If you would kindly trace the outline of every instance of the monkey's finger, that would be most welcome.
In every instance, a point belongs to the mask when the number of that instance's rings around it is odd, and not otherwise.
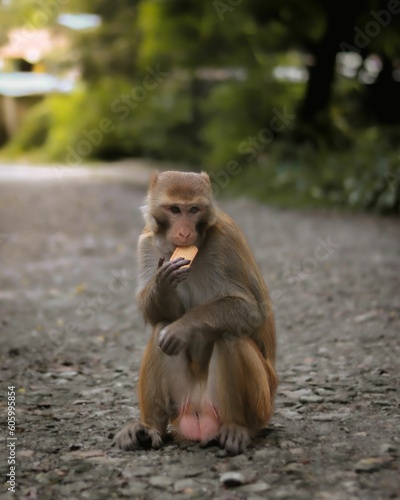
[[[231,433],[228,437],[225,446],[226,451],[230,453],[231,454],[237,455],[239,453],[240,449],[240,435],[238,434],[233,434]]]
[[[148,435],[150,436],[151,441],[151,445],[153,449],[160,449],[163,445],[163,441],[159,432],[155,429],[151,429],[148,431]]]
[[[231,429],[227,434],[227,438],[225,442],[224,447],[227,452],[231,454],[236,455],[245,451],[247,447],[250,442],[250,437],[247,431],[241,428]]]
[[[187,279],[189,275],[189,273],[186,273],[182,274],[176,277],[174,281],[178,283]]]
[[[181,257],[179,258],[174,260],[163,264],[162,268],[162,274],[166,277],[176,270],[180,269],[183,266],[190,264],[190,261]]]
[[[165,258],[161,257],[160,259],[159,257],[158,265],[158,269],[161,268],[165,260]]]
[[[164,340],[168,333],[168,327],[164,327],[160,332],[159,337],[159,347]]]
[[[186,265],[188,264],[183,264],[182,261],[187,261],[185,262],[190,263],[191,261],[183,257],[177,257],[177,258],[170,261],[171,264],[178,263],[181,265]]]
[[[159,345],[160,349],[166,354],[171,356],[174,351],[175,338],[164,338],[159,343]]]
[[[167,335],[168,332],[163,329],[160,334],[158,346],[164,353],[168,347],[170,343],[170,339],[169,338]]]
[[[139,445],[137,438],[137,431],[140,426],[137,422],[128,422],[115,437],[115,442],[119,448],[123,449],[127,451],[133,451],[137,449]]]
[[[170,281],[174,281],[184,279],[186,279],[190,271],[189,267],[184,269],[180,269],[176,270],[169,275],[169,277]]]
[[[228,431],[226,427],[224,425],[222,428],[221,426],[220,432],[217,438],[219,439],[220,445],[224,447],[227,439],[228,433]]]
[[[182,342],[178,337],[174,336],[164,338],[159,342],[159,346],[164,353],[170,356],[176,355],[181,351],[183,347],[183,343]]]

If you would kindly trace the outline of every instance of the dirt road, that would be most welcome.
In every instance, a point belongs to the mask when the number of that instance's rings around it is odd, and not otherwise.
[[[219,204],[238,221],[246,233],[273,296],[277,320],[279,389],[274,420],[246,454],[231,458],[215,446],[204,450],[187,442],[181,446],[171,444],[159,451],[123,452],[111,447],[113,435],[129,417],[139,415],[135,393],[140,359],[149,333],[135,308],[135,260],[137,239],[142,227],[141,205],[148,173],[142,169],[126,171],[128,175],[63,175],[14,175],[6,167],[0,168],[0,286],[1,462],[3,498],[50,499],[179,498],[329,500],[400,498],[399,456],[400,452],[399,364],[400,354],[400,221],[365,215],[347,215],[308,211],[298,212],[273,209],[240,199]],[[7,393],[16,397],[16,431],[13,437],[7,427]],[[6,493],[15,480],[16,493]],[[16,451],[15,471],[11,462]]]

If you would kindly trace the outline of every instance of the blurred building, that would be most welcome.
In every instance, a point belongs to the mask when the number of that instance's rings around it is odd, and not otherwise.
[[[78,65],[74,61],[72,45],[74,32],[94,28],[102,22],[98,16],[86,14],[61,14],[54,25],[46,28],[38,29],[27,26],[11,30],[8,35],[8,43],[0,47],[0,145],[16,133],[27,110],[33,105],[49,93],[60,92],[69,92],[73,89],[80,74]]]

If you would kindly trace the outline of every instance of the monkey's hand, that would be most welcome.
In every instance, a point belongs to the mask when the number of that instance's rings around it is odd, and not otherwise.
[[[187,329],[183,330],[177,322],[175,322],[170,324],[162,329],[159,335],[159,348],[166,354],[170,356],[177,355],[189,342],[189,333]]]
[[[182,267],[189,265],[190,261],[181,257],[165,263],[161,257],[158,264],[158,270],[156,276],[156,285],[160,291],[167,291],[171,289],[175,289],[178,284],[179,283],[187,278],[189,273],[189,267]]]

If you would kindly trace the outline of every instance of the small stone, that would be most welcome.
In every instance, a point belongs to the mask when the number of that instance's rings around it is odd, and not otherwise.
[[[189,468],[185,468],[184,475],[185,473],[185,477],[193,477],[198,476],[204,472],[204,467],[187,467]]]
[[[141,466],[135,467],[129,466],[122,471],[122,477],[129,479],[132,477],[146,477],[151,476],[154,472],[154,471],[153,467],[145,466]]]
[[[333,421],[340,420],[344,419],[348,417],[348,414],[342,413],[330,413],[326,412],[328,413],[322,413],[311,416],[311,420],[316,421],[328,422]]]
[[[237,467],[241,467],[248,464],[249,460],[248,459],[245,455],[241,454],[242,455],[238,455],[231,458],[230,462],[233,466]]]
[[[359,315],[355,316],[353,320],[356,323],[362,323],[369,320],[377,315],[378,311],[377,310],[373,310],[366,313]]]
[[[178,464],[176,465],[172,465],[167,467],[164,471],[168,476],[175,480],[182,479],[186,476],[185,469],[182,465]]]
[[[228,472],[221,475],[220,480],[225,486],[230,487],[234,487],[242,485],[246,483],[246,480],[244,474],[240,472]]]
[[[371,458],[366,458],[359,461],[355,466],[355,472],[373,472],[379,470],[388,466],[393,459],[390,457],[369,457]]]
[[[230,464],[226,462],[220,461],[212,465],[211,464],[210,470],[213,471],[220,473],[221,474],[230,471]]]
[[[190,479],[183,479],[176,482],[175,481],[174,487],[174,491],[177,492],[183,492],[188,494],[192,493],[195,488],[197,487],[197,483],[194,480]]]
[[[34,451],[29,449],[23,449],[17,452],[17,456],[21,458],[30,458],[34,455]]]
[[[308,396],[303,396],[299,398],[300,403],[321,403],[325,400],[320,396],[316,395],[306,395]]]
[[[74,458],[81,459],[87,459],[95,457],[104,457],[105,455],[105,451],[101,449],[92,449],[88,450],[79,450],[70,452],[69,455]]]
[[[148,486],[144,484],[136,482],[133,485],[123,489],[124,496],[131,498],[143,495],[145,492]]]
[[[300,456],[304,454],[304,449],[302,448],[296,447],[298,448],[292,448],[289,450],[291,454],[296,456]]]
[[[155,487],[162,488],[166,488],[172,484],[174,480],[166,476],[155,476],[151,478],[150,477],[149,484]]]
[[[354,436],[361,437],[366,437],[367,435],[368,434],[364,431],[362,431],[354,433]]]
[[[227,454],[226,450],[222,449],[218,450],[215,454],[215,456],[219,458],[223,458],[227,456]]]
[[[278,413],[283,417],[290,420],[303,420],[304,418],[302,415],[295,411],[287,409],[281,409],[276,412]]]
[[[280,391],[280,393],[288,398],[296,401],[300,399],[301,397],[305,397],[310,395],[312,394],[310,389],[299,389],[294,391],[288,390],[284,390]]]
[[[283,440],[281,441],[280,441],[279,445],[281,449],[288,449],[293,448],[297,445],[292,441],[288,440]]]
[[[292,474],[299,473],[303,471],[303,465],[298,463],[289,463],[282,469],[286,472],[290,474]]]
[[[68,371],[64,371],[59,374],[55,375],[61,378],[70,378],[75,377],[78,373],[78,372],[74,370],[70,370]]]
[[[268,483],[262,482],[258,482],[256,483],[250,484],[239,487],[239,491],[247,493],[260,493],[270,489],[271,487]]]
[[[265,460],[269,458],[274,454],[270,452],[272,451],[268,449],[263,449],[261,450],[257,450],[254,454],[254,459],[257,460]]]
[[[391,444],[389,444],[385,443],[387,444],[382,444],[380,447],[380,454],[383,455],[390,454],[394,454],[397,452],[397,448]]]
[[[327,403],[334,403],[345,404],[349,402],[349,400],[354,398],[354,393],[347,393],[343,392],[333,396],[328,397],[326,400]]]

